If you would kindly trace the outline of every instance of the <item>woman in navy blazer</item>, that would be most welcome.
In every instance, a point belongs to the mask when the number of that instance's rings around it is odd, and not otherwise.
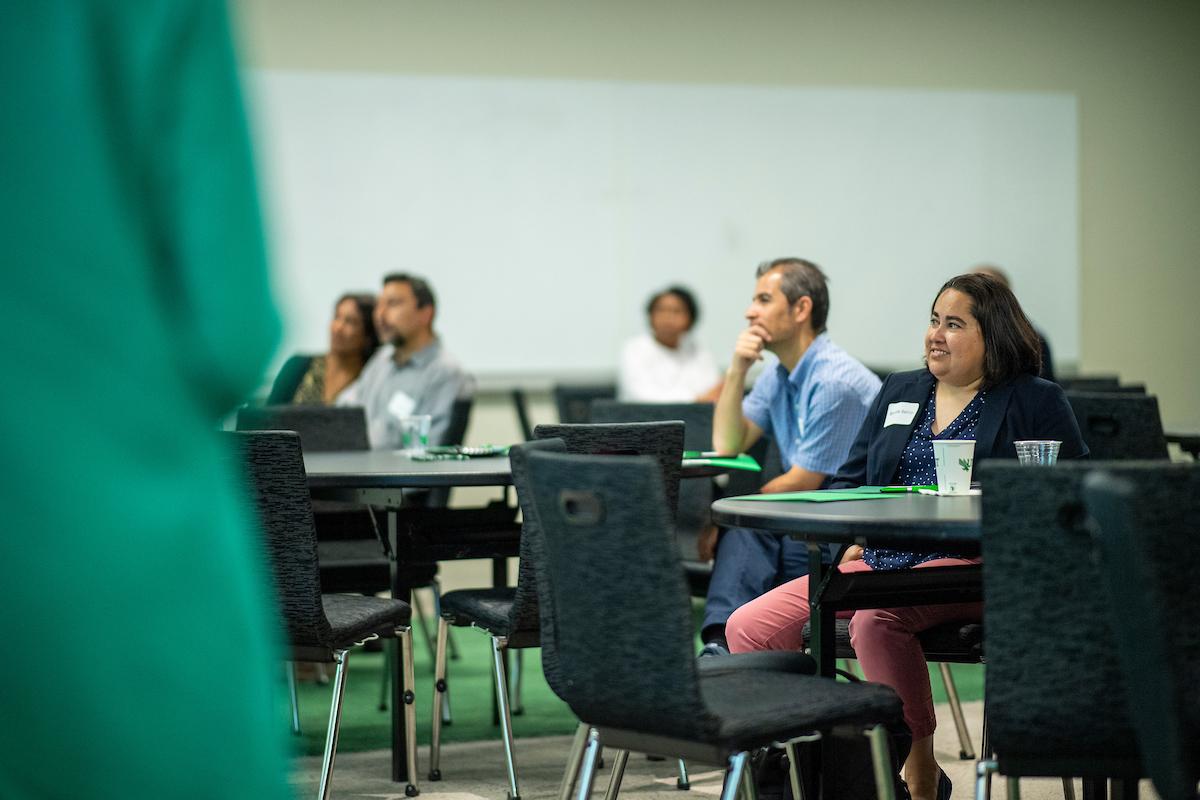
[[[830,484],[834,487],[935,483],[932,442],[936,439],[974,439],[976,461],[995,457],[1016,458],[1014,442],[1025,439],[1061,440],[1060,458],[1086,457],[1088,451],[1062,389],[1039,377],[1041,354],[1038,336],[1009,289],[991,276],[971,274],[950,279],[936,294],[925,339],[925,369],[893,374],[884,382],[846,460]],[[978,619],[982,610],[980,602],[948,605],[838,612],[850,618],[851,641],[867,679],[895,687],[903,702],[905,719],[913,733],[913,746],[904,766],[904,777],[914,800],[947,800],[951,785],[933,757],[933,734],[936,722],[925,658],[915,635],[943,622]],[[808,579],[802,576],[735,610],[726,627],[731,652],[803,648],[802,629],[809,616]],[[949,555],[849,547],[838,571],[886,570],[961,565],[978,561]]]
[[[1088,451],[1081,437],[1076,419],[1061,386],[1024,372],[988,390],[975,432],[974,462],[994,457],[1016,458],[1015,441],[1037,439],[1062,441],[1059,459],[1085,457]],[[892,483],[900,460],[915,427],[921,419],[938,379],[927,368],[889,375],[885,380],[844,463],[830,483],[831,488],[887,485]],[[915,408],[909,424],[887,424],[889,410],[902,403],[914,404]]]

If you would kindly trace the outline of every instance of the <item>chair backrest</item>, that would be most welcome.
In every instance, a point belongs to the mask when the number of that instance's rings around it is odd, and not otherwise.
[[[473,397],[455,399],[452,406],[446,432],[443,441],[430,443],[440,445],[458,445],[463,444],[473,405]],[[439,487],[428,490],[428,495],[424,501],[427,506],[433,508],[443,508],[448,506],[453,489],[449,487]]]
[[[460,445],[464,443],[465,434],[469,424],[473,405],[473,397],[456,398],[452,406],[444,441],[437,444],[450,445]]]
[[[1125,678],[1125,704],[1136,731],[1142,760],[1161,798],[1168,800],[1194,799],[1200,775],[1200,595],[1188,565],[1200,562],[1200,537],[1194,534],[1200,513],[1200,469],[1195,465],[1141,464],[1093,473],[1083,482],[1085,504],[1094,521],[1092,531],[1118,643],[1117,653]]]
[[[1047,774],[1029,766],[1053,761],[1078,764],[1069,775],[1138,775],[1137,756],[1131,724],[1120,701],[1124,687],[1110,615],[1103,593],[1099,589],[1100,574],[1091,558],[1087,516],[1082,503],[1081,485],[1093,464],[1073,462],[1047,468],[1026,466],[995,458],[980,464],[981,481],[986,487],[982,499],[983,561],[987,671],[986,711],[989,737],[1003,772],[1015,774]]]
[[[1081,392],[1069,391],[1066,395],[1078,422],[1083,439],[1087,443],[1092,459],[1101,460],[1146,459],[1168,459],[1168,452],[1156,397],[1152,395],[1123,394],[1106,392]]]
[[[1080,376],[1059,378],[1057,382],[1066,391],[1099,392],[1117,392],[1120,388],[1120,381],[1117,375],[1097,375],[1095,376]]]
[[[689,450],[706,451],[712,448],[713,403],[635,403],[606,399],[597,399],[591,405],[591,418],[593,423],[613,423],[679,420],[684,422],[684,449]],[[713,485],[711,480],[690,479],[681,481],[679,489],[679,501],[675,527],[677,551],[684,560],[693,561],[698,560],[697,541],[702,531],[711,524],[710,510],[713,497]]]
[[[553,621],[542,615],[539,606],[540,587],[548,585],[549,575],[545,568],[544,536],[532,498],[532,485],[528,469],[528,454],[535,452],[566,453],[566,446],[562,439],[553,438],[534,440],[510,447],[509,458],[513,480],[522,514],[522,529],[519,547],[520,555],[514,600],[510,613],[509,632],[540,631],[540,638],[544,651],[546,641],[554,638]],[[555,693],[562,697],[560,674],[551,644],[548,652],[542,652],[542,668],[548,684]]]
[[[691,611],[686,582],[670,541],[670,520],[656,461],[649,457],[603,457],[534,452],[527,456],[534,503],[543,534],[549,583],[542,594],[543,615],[550,617],[555,637],[543,643],[543,658],[549,649],[560,671],[562,697],[584,723],[683,738],[715,733],[715,724],[702,703],[696,674]]]
[[[591,402],[590,421],[594,423],[614,423],[679,420],[685,422],[684,449],[706,451],[712,448],[712,428],[714,405],[710,403],[642,403],[626,402],[602,397]]]
[[[532,425],[528,410],[528,404],[525,392],[521,388],[516,388],[511,391],[511,397],[515,412],[517,416],[520,429],[524,441],[529,441],[534,438]]]
[[[245,406],[238,410],[236,428],[240,431],[286,430],[298,433],[306,452],[316,452],[369,449],[366,418],[364,408],[355,406],[339,407],[291,405],[276,405],[259,407]]]
[[[616,385],[612,383],[605,384],[560,384],[552,387],[560,424],[580,424],[590,422],[590,410],[592,401],[596,399],[616,397]]]
[[[332,642],[332,632],[322,606],[316,534],[299,435],[291,431],[258,431],[226,434],[243,466],[253,498],[274,578],[277,599],[290,641],[295,645],[324,647]]]
[[[678,421],[623,423],[538,425],[535,429],[535,438],[562,438],[569,453],[600,455],[648,455],[656,458],[661,470],[661,482],[672,520],[676,515],[679,504],[679,488],[684,436],[684,424]]]

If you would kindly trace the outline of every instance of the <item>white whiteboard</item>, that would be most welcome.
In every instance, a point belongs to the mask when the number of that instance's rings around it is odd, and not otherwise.
[[[622,340],[644,328],[643,302],[653,290],[677,281],[694,288],[703,309],[698,334],[722,364],[727,360],[753,286],[753,267],[766,258],[795,254],[819,262],[831,277],[830,332],[836,341],[870,365],[915,365],[932,295],[945,279],[985,260],[1005,267],[1029,315],[1046,334],[1059,361],[1079,356],[1077,100],[1068,94],[781,88],[585,81],[420,77],[374,74],[262,71],[250,73],[249,87],[276,279],[288,326],[282,353],[325,350],[332,302],[343,290],[377,289],[383,273],[404,269],[430,278],[439,298],[437,328],[450,350],[481,377],[613,371]]]

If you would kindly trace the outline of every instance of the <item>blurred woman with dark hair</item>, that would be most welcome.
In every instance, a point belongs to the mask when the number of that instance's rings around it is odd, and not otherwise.
[[[651,332],[637,336],[626,343],[621,354],[618,387],[618,395],[621,400],[635,402],[713,402],[719,394],[722,382],[720,373],[711,355],[692,337],[691,332],[699,318],[699,306],[693,294],[685,287],[674,285],[653,294],[645,307]]]
[[[330,343],[328,354],[316,356],[296,355],[287,360],[277,376],[267,401],[268,404],[332,405],[338,394],[356,380],[366,362],[379,346],[379,339],[374,324],[375,296],[368,294],[347,293],[340,297],[335,305],[334,316],[330,324]]]
[[[1016,458],[1014,441],[1029,439],[1061,440],[1060,459],[1085,457],[1088,452],[1062,388],[1037,376],[1041,366],[1039,338],[1009,288],[991,275],[967,274],[947,280],[934,298],[924,342],[926,368],[891,375],[886,379],[844,463],[832,481],[831,488],[899,484],[911,486],[936,483],[932,442],[944,439],[974,439],[974,459]],[[903,701],[905,719],[913,734],[913,747],[904,767],[904,776],[914,800],[947,800],[951,785],[934,758],[933,735],[936,724],[927,665],[916,634],[944,622],[979,620],[983,604],[964,603],[918,607],[843,611],[837,615],[850,618],[851,641],[867,679],[893,686]],[[725,627],[731,652],[803,649],[802,629],[809,617],[808,577],[786,583],[736,610]],[[907,569],[971,564],[980,561],[937,552],[913,552],[851,546],[837,568],[841,572]]]

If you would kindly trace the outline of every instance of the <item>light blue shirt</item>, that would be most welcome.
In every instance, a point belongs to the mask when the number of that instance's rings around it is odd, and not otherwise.
[[[854,440],[881,385],[877,376],[833,342],[827,333],[822,333],[812,343],[790,374],[779,362],[764,370],[743,402],[743,416],[763,430],[764,435],[774,435],[785,470],[795,466],[817,473],[833,476],[844,461]]]

